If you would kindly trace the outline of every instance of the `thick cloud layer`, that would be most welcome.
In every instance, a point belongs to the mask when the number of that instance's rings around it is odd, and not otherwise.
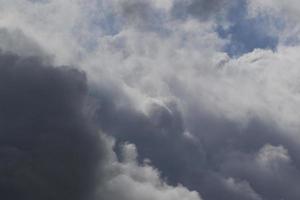
[[[1,52],[0,61],[0,169],[0,196],[5,199],[16,200],[36,200],[40,199],[55,200],[70,199],[75,200],[100,199],[113,200],[121,198],[131,200],[149,199],[168,200],[200,200],[199,194],[195,191],[191,192],[183,186],[171,186],[161,179],[159,171],[145,162],[143,165],[138,164],[135,146],[131,144],[124,145],[122,161],[119,161],[114,151],[115,146],[114,141],[103,134],[95,127],[93,121],[95,104],[88,95],[88,91],[85,74],[77,70],[66,67],[54,67],[46,64],[42,57],[25,57],[10,53]],[[6,36],[13,41],[15,34]]]
[[[24,42],[24,38],[14,32],[17,29],[38,43],[43,51],[52,56],[55,63],[67,65],[75,64],[86,71],[96,117],[98,128],[116,139],[116,144],[109,139],[103,139],[106,148],[104,161],[100,167],[100,183],[98,187],[98,199],[186,199],[200,199],[199,195],[189,190],[195,190],[206,200],[228,199],[233,200],[298,200],[300,196],[297,188],[300,184],[299,133],[300,124],[299,119],[300,108],[299,77],[299,28],[297,2],[292,0],[285,2],[275,0],[261,1],[252,0],[232,1],[222,0],[218,1],[192,0],[183,1],[169,0],[112,0],[66,1],[60,0],[44,1],[0,0],[0,26],[7,29],[0,36],[0,41],[17,41],[5,39],[11,36]],[[35,54],[40,48],[33,48],[31,42],[18,46],[18,42],[0,42],[5,49],[27,56],[24,46],[31,46],[29,55]]]
[[[297,156],[300,152],[299,143],[294,141],[285,133],[280,132],[280,128],[275,124],[266,122],[257,118],[253,119],[245,125],[221,118],[217,118],[204,111],[199,113],[194,111],[192,116],[185,125],[175,105],[169,105],[168,109],[154,104],[149,116],[116,104],[114,98],[107,95],[106,98],[100,97],[99,123],[105,131],[112,134],[121,141],[129,141],[137,145],[141,161],[145,158],[150,158],[154,166],[158,167],[162,172],[163,176],[168,177],[168,181],[173,184],[180,182],[192,189],[199,191],[203,198],[215,200],[222,199],[247,199],[251,200],[288,198],[296,200],[299,196],[298,190],[300,170],[300,161]]]
[[[74,69],[47,67],[36,57],[23,58],[9,53],[1,53],[0,58],[0,178],[0,190],[1,198],[15,200],[56,199],[54,200],[71,199],[75,200],[87,199],[90,191],[95,185],[95,172],[100,156],[100,149],[97,137],[87,115],[86,98],[87,89],[85,75]]]

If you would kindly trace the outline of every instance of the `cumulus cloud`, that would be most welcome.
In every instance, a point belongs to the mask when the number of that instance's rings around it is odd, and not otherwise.
[[[13,0],[1,2],[0,26],[6,28],[0,38],[4,38],[1,47],[9,51],[30,56],[42,50],[52,58],[54,63],[66,65],[73,64],[77,67],[85,70],[88,78],[89,95],[93,97],[93,106],[97,127],[116,140],[104,139],[106,146],[105,160],[99,173],[104,175],[100,180],[98,198],[114,199],[119,198],[136,199],[200,199],[198,192],[205,200],[234,199],[264,200],[299,199],[300,195],[298,191],[300,162],[299,155],[299,70],[299,47],[297,42],[297,28],[291,28],[295,20],[279,1],[260,1],[250,0],[243,4],[244,13],[242,22],[226,18],[231,11],[232,1],[183,1],[131,0],[113,1],[91,0],[87,3],[79,0],[73,1],[28,1]],[[267,46],[253,44],[248,50],[240,52],[239,57],[231,57],[224,49],[238,37],[244,45],[249,40],[238,31],[244,28],[240,23],[247,21],[256,18],[251,22],[258,30],[253,41],[260,43],[266,39],[264,34],[278,37],[279,42],[274,42],[271,50],[255,48],[264,48]],[[21,41],[28,36],[38,44],[39,48],[31,47],[32,51],[26,51],[27,41],[24,45],[4,39],[11,35]],[[234,30],[229,27],[239,27],[227,37],[220,37],[218,30],[220,26],[227,30]],[[270,19],[262,32],[262,25],[256,25],[260,19]],[[258,8],[263,8],[266,15],[261,18]],[[298,13],[295,2],[289,1],[296,8],[290,13]],[[280,23],[276,17],[283,19],[284,29]],[[143,160],[147,158],[151,159],[151,164]],[[19,30],[18,34],[12,30]],[[20,32],[27,36],[20,36]]]
[[[156,199],[161,200],[201,200],[199,195],[196,191],[191,192],[181,185],[174,187],[169,185],[160,178],[160,174],[157,170],[150,166],[146,159],[141,165],[137,162],[137,154],[135,145],[126,143],[121,146],[121,160],[119,161],[118,157],[112,150],[115,146],[115,141],[107,136],[103,136],[107,146],[106,147],[111,153],[106,159],[105,165],[103,166],[104,172],[104,179],[98,189],[98,198],[102,199],[113,200],[121,198],[127,200],[137,200],[141,199],[150,200]]]
[[[166,181],[162,180],[158,171],[145,162],[142,166],[137,162],[137,154],[134,144],[125,144],[122,149],[122,161],[119,161],[114,151],[114,140],[99,133],[92,120],[95,106],[89,96],[85,74],[74,68],[48,65],[50,61],[44,62],[42,57],[31,57],[21,56],[8,52],[1,52],[0,61],[0,111],[0,135],[1,139],[0,146],[0,193],[3,198],[16,200],[21,199],[29,200],[42,199],[56,200],[65,199],[109,199],[113,200],[121,198],[128,199],[175,199],[200,200],[199,193],[190,191],[182,185],[175,187],[168,185]],[[13,40],[15,35],[7,34],[8,38]],[[14,50],[15,42],[8,50]]]
[[[204,199],[219,199],[223,197],[230,199],[254,199],[273,198],[277,195],[297,199],[297,191],[283,189],[273,192],[268,187],[282,188],[284,184],[280,179],[295,184],[296,178],[291,180],[291,174],[297,176],[299,163],[297,157],[299,150],[297,142],[293,140],[287,132],[281,132],[279,127],[274,123],[267,123],[262,120],[255,118],[246,124],[242,124],[222,118],[217,118],[209,113],[203,111],[199,113],[195,111],[193,116],[185,124],[175,105],[166,108],[156,105],[152,107],[150,115],[145,115],[127,107],[123,108],[111,101],[113,97],[101,102],[100,123],[102,128],[124,142],[129,140],[137,145],[140,158],[150,158],[153,164],[161,170],[164,177],[168,177],[168,181],[176,185],[177,181],[191,188],[200,192]],[[280,173],[280,178],[274,180],[274,174]],[[194,135],[187,134],[187,130]],[[165,146],[169,148],[156,148]],[[216,187],[219,192],[215,193]]]

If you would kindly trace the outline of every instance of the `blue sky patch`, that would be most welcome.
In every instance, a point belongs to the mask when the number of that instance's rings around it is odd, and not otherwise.
[[[232,7],[227,17],[228,21],[232,24],[229,27],[225,28],[222,25],[218,26],[216,30],[220,37],[225,38],[231,41],[226,45],[224,50],[232,57],[239,56],[252,51],[257,48],[266,49],[270,49],[275,50],[278,44],[278,38],[270,32],[271,27],[269,17],[260,15],[254,18],[247,18],[247,6],[245,1],[239,1],[236,6]]]

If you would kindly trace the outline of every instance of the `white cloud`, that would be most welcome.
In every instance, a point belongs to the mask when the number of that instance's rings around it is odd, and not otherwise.
[[[146,112],[149,102],[162,102],[176,101],[187,117],[192,109],[195,112],[200,112],[204,109],[213,114],[233,120],[247,123],[247,119],[257,116],[265,120],[275,122],[284,128],[288,127],[296,130],[300,126],[299,117],[299,111],[300,98],[298,90],[299,83],[298,72],[298,65],[300,58],[298,54],[299,46],[292,47],[280,46],[277,52],[266,50],[256,50],[238,58],[230,58],[221,50],[226,41],[220,39],[215,30],[216,25],[213,21],[203,22],[195,19],[179,20],[170,18],[168,8],[163,11],[160,8],[172,3],[166,0],[160,4],[153,0],[147,1],[153,8],[166,13],[159,26],[159,30],[140,29],[134,26],[124,26],[120,23],[127,19],[120,19],[116,13],[121,2],[117,1],[90,0],[88,4],[80,0],[72,1],[53,0],[48,2],[34,3],[29,1],[13,0],[8,2],[3,0],[0,4],[1,11],[0,18],[0,26],[10,29],[19,29],[38,43],[48,54],[55,55],[56,61],[60,64],[75,64],[83,67],[87,72],[91,81],[96,85],[104,80],[110,80],[120,87],[129,97],[137,108]],[[272,5],[283,4],[277,2],[269,1]],[[110,32],[106,29],[116,29]],[[268,1],[264,1],[266,5]]]
[[[115,144],[114,140],[106,136],[102,136],[106,143],[106,149],[110,152],[108,157],[106,158],[102,173],[104,177],[98,190],[99,199],[116,200],[114,199],[135,200],[175,200],[201,200],[201,199],[198,193],[194,191],[190,191],[182,185],[175,186],[171,186],[161,179],[159,172],[154,168],[148,164],[149,161],[142,164],[138,164],[137,159],[137,153],[134,144],[125,144],[122,148],[122,160],[118,161],[117,157],[113,151]]]
[[[25,43],[17,43],[9,43],[5,36],[0,35],[0,46],[5,50],[14,51],[19,54],[28,55],[34,54],[41,49],[54,57],[56,64],[74,64],[85,70],[93,87],[116,87],[130,101],[125,103],[121,97],[119,106],[130,106],[147,114],[150,104],[154,102],[167,107],[169,102],[177,103],[185,121],[188,137],[194,138],[195,134],[189,130],[189,119],[204,111],[219,118],[244,124],[254,118],[279,126],[287,135],[291,134],[296,143],[300,143],[298,132],[300,125],[300,67],[299,45],[288,46],[283,41],[276,51],[257,49],[238,58],[230,58],[222,49],[227,41],[219,37],[216,32],[217,22],[212,20],[203,21],[189,17],[185,20],[173,18],[170,12],[173,0],[160,1],[156,0],[138,1],[77,0],[71,1],[57,0],[38,2],[18,0],[0,0],[0,28],[5,28],[9,32],[20,31],[37,43],[37,48],[31,53],[21,47],[33,45]],[[175,187],[168,185],[160,176],[158,170],[146,163],[138,164],[136,160],[137,155],[134,144],[126,144],[123,149],[124,160],[118,161],[112,149],[115,143],[110,140],[108,147],[108,155],[104,169],[105,179],[98,191],[106,200],[117,199],[133,200],[138,199],[177,200],[200,200],[199,195],[180,185]],[[249,0],[253,15],[263,11],[273,16],[285,16],[288,26],[279,33],[282,41],[300,33],[299,28],[291,28],[299,16],[298,1]],[[280,160],[285,162],[289,161],[289,155],[283,147],[266,146],[258,153],[256,161],[264,164]],[[145,12],[124,14],[121,8],[124,3],[146,2],[148,6],[145,11],[150,12],[149,16],[144,16]],[[253,199],[260,199],[247,182],[228,179],[226,183],[231,190],[250,192]],[[136,20],[128,23],[128,18]]]
[[[256,159],[257,163],[258,163],[262,166],[273,169],[280,167],[280,165],[285,164],[290,164],[291,160],[287,150],[282,146],[274,146],[267,144],[258,152]]]

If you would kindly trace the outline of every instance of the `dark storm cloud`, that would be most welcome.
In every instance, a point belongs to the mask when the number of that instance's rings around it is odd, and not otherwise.
[[[113,135],[121,142],[129,141],[136,144],[141,159],[150,158],[152,162],[172,184],[182,183],[190,189],[197,190],[205,200],[218,200],[223,199],[238,200],[242,199],[249,200],[280,200],[284,199],[297,200],[300,196],[297,188],[300,183],[300,161],[298,157],[300,150],[299,145],[292,140],[274,124],[262,120],[257,117],[253,117],[248,124],[244,125],[211,115],[203,110],[198,110],[194,107],[189,110],[184,122],[182,115],[175,104],[170,104],[167,108],[154,104],[149,115],[138,112],[128,106],[121,107],[119,101],[124,103],[127,99],[106,90],[106,92],[99,92],[97,97],[99,105],[98,117],[101,128],[108,133]],[[194,140],[183,134],[187,128],[194,135]]]
[[[26,59],[16,55],[1,52],[0,57],[0,177],[0,193],[2,199],[19,200],[64,200],[68,199],[77,200],[88,199],[87,195],[94,186],[95,168],[97,166],[99,154],[98,139],[95,134],[95,130],[91,124],[87,112],[87,88],[85,75],[77,70],[64,67],[56,68],[44,65],[40,59],[31,57]]]

